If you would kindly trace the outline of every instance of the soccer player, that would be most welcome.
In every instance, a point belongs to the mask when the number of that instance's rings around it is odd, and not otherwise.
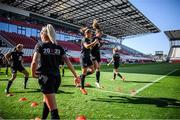
[[[60,73],[59,66],[61,63],[63,59],[73,74],[75,78],[75,80],[79,79],[70,61],[66,55],[64,50],[61,46],[57,45],[57,42],[55,36],[55,31],[52,25],[50,24],[46,25],[48,26],[43,27],[40,33],[42,43],[37,43],[37,45],[35,47],[35,51],[33,57],[32,63],[31,64],[31,68],[32,76],[39,79],[38,80],[41,90],[43,94],[43,101],[44,103],[42,115],[42,119],[46,119],[50,111],[51,113],[51,119],[60,119],[58,112],[55,96],[55,93],[57,93],[59,87],[61,82],[61,78]]]
[[[90,75],[90,74],[94,73],[94,68],[91,58],[91,48],[98,43],[100,42],[96,39],[93,43],[92,41],[91,43],[92,33],[86,26],[84,29],[83,27],[80,31],[83,33],[84,37],[81,42],[81,54],[80,58],[82,73],[80,77],[81,79],[81,84],[80,88],[81,92],[85,95],[87,95],[87,91],[85,90],[84,85],[86,75]],[[87,71],[88,70],[90,71]]]
[[[0,52],[0,70],[1,68],[4,64],[4,55],[1,53],[1,49]]]
[[[114,60],[114,75],[113,80],[117,79],[116,78],[116,74],[117,75],[124,81],[125,81],[125,77],[122,76],[118,71],[118,69],[120,65],[120,56],[118,52],[118,50],[119,49],[115,48],[113,50],[113,56],[111,61],[107,64],[109,66]]]
[[[102,32],[99,25],[98,24],[96,19],[93,20],[93,25],[92,25],[95,30],[96,33],[94,34],[96,35],[93,39],[93,41],[98,40],[99,42],[99,43],[93,46],[91,50],[92,59],[96,72],[96,80],[95,84],[97,87],[98,88],[102,88],[99,83],[100,81],[100,64],[101,60],[100,53],[100,47],[102,46],[101,41]]]
[[[24,89],[26,89],[27,85],[28,77],[29,79],[29,74],[25,68],[24,67],[22,61],[23,63],[23,54],[22,49],[23,51],[23,46],[22,44],[18,44],[13,51],[6,54],[5,57],[8,62],[9,63],[10,63],[11,68],[12,76],[9,80],[7,86],[5,90],[5,92],[8,96],[9,92],[9,90],[12,84],[16,77],[17,73],[17,71],[18,71],[24,74]]]
[[[6,67],[6,73],[5,71],[6,74],[6,78],[8,75],[8,69],[9,65],[3,53],[2,54],[0,49],[0,67]]]
[[[4,59],[3,61],[4,56],[1,52],[1,49],[0,52],[0,65],[3,65],[4,63]]]

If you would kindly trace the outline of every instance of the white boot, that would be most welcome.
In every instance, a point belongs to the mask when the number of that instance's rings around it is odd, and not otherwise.
[[[95,82],[95,84],[97,88],[101,88],[100,84],[97,82]]]

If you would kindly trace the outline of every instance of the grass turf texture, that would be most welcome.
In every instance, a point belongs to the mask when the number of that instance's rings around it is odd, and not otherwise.
[[[61,119],[75,119],[79,115],[85,115],[89,119],[155,119],[180,119],[180,64],[168,64],[164,63],[162,64],[155,64],[133,65],[122,65],[120,68],[121,74],[126,77],[126,82],[122,82],[118,76],[117,76],[115,81],[111,81],[113,75],[112,70],[112,66],[109,67],[105,65],[102,65],[101,70],[101,83],[104,87],[104,89],[100,90],[95,87],[95,74],[91,75],[87,77],[86,82],[90,83],[92,86],[87,89],[89,95],[84,95],[80,92],[79,88],[75,88],[73,84],[73,79],[72,75],[69,70],[65,69],[65,77],[62,78],[61,86],[57,95],[56,96],[59,112]],[[14,82],[10,90],[15,95],[11,97],[5,97],[4,90],[7,84],[6,76],[1,73],[0,78],[0,116],[5,119],[32,119],[38,116],[41,116],[42,110],[42,95],[39,91],[39,86],[37,80],[33,78],[30,78],[28,84],[28,89],[24,90],[23,87],[23,82],[24,80],[22,74],[18,73],[18,77]],[[148,84],[150,84],[155,80],[176,69],[177,70],[135,95],[136,96],[131,95],[132,91],[136,91]],[[40,105],[34,108],[30,107],[32,102],[36,102]],[[17,101],[24,96],[29,100],[22,102]],[[80,67],[76,67],[77,72],[81,74]],[[1,72],[5,70],[2,68]],[[10,75],[7,77],[10,78]]]

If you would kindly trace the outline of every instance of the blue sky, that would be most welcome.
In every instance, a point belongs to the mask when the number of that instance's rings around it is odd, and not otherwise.
[[[164,35],[164,31],[171,30],[175,30],[180,29],[180,0],[128,0],[139,10],[151,21],[162,31],[160,33],[150,34],[142,36],[126,39],[122,43],[137,50],[146,54],[152,53],[153,55],[155,52],[156,51],[164,51],[165,54],[168,54],[169,48],[169,41],[165,34]]]

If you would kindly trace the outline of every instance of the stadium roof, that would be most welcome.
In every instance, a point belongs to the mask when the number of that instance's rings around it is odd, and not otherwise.
[[[104,33],[113,36],[117,37],[117,38],[129,36],[150,33],[156,33],[160,31],[156,26],[137,9],[127,0],[1,0],[1,2],[21,9],[29,11],[60,20],[80,26],[91,26],[93,19],[95,19],[96,18],[99,22],[101,26]]]
[[[176,40],[180,40],[180,30],[174,30],[170,31],[165,31],[164,33],[166,34],[170,41]]]

